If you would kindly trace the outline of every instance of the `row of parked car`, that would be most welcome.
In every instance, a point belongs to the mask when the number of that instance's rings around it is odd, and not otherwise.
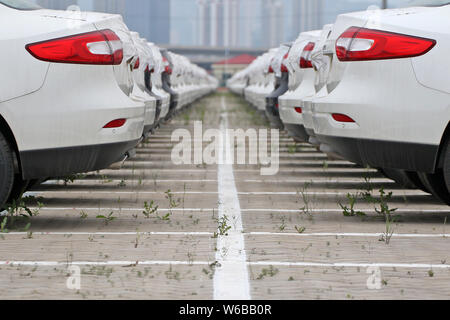
[[[87,12],[76,15],[72,12],[43,9],[25,0],[0,0],[0,208],[34,184],[46,179],[103,169],[133,156],[136,146],[160,125],[171,119],[176,112],[216,89],[218,81],[184,57],[160,48],[128,29],[120,15]]]
[[[301,33],[295,41],[270,50],[228,81],[228,87],[234,92],[243,96],[261,112],[265,112],[273,126],[284,129],[297,141],[310,143],[331,156],[346,159],[362,166],[370,166],[378,169],[386,176],[407,188],[417,188],[433,195],[450,205],[450,60],[447,55],[450,51],[450,6],[447,1],[423,1],[423,6],[383,10],[377,9],[339,15],[334,24],[326,25],[320,30]]]

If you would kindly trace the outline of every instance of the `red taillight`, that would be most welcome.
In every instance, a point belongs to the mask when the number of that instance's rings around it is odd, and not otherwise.
[[[304,47],[300,60],[300,68],[306,69],[307,68],[313,68],[312,62],[311,59],[311,54],[315,47],[315,43],[314,42],[310,42]]]
[[[302,114],[302,108],[300,107],[296,107],[295,110],[297,113]]]
[[[135,62],[134,67],[134,69],[139,69],[140,65],[140,58],[138,57]]]
[[[103,128],[117,128],[121,127],[126,123],[126,119],[118,119],[114,120],[105,125]]]
[[[288,70],[285,64],[282,64],[281,67],[281,72],[286,73],[288,72]]]
[[[353,119],[346,115],[342,114],[332,114],[332,118],[336,121],[339,122],[350,123],[354,123],[355,121]]]
[[[163,57],[163,61],[165,68],[165,72],[170,75],[171,75],[173,71],[171,67],[170,68],[170,64],[166,57]]]
[[[123,59],[123,46],[121,40],[113,31],[108,29],[97,31],[55,39],[29,44],[26,47],[27,51],[37,59],[50,62],[61,63],[87,64],[98,65],[119,65]]]
[[[436,40],[389,32],[355,27],[351,27],[340,36],[336,42],[336,52],[337,56],[340,61],[364,61],[373,60],[392,59],[414,57],[422,55],[430,51],[436,44]]]
[[[274,71],[272,67],[273,66],[269,66],[268,73],[274,73]]]

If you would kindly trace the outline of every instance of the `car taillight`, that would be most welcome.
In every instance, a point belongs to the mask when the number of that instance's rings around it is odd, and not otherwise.
[[[171,67],[170,68],[170,64],[166,57],[163,57],[163,61],[165,68],[165,72],[170,75],[171,75],[173,71]]]
[[[342,114],[332,114],[332,118],[336,121],[339,122],[350,123],[354,123],[355,121],[353,119],[346,115]]]
[[[315,47],[315,43],[314,42],[310,42],[304,47],[300,60],[300,68],[306,69],[309,68],[313,68],[312,62],[311,59],[311,54]]]
[[[118,119],[111,121],[104,126],[103,128],[117,128],[121,127],[126,123],[126,119]]]
[[[303,111],[301,107],[296,107],[295,110],[297,113],[302,114],[302,110]]]
[[[134,69],[136,69],[134,70],[139,69],[140,65],[140,58],[138,57],[135,62],[134,65]]]
[[[269,66],[268,73],[274,73],[274,71],[272,67],[273,66]]]
[[[87,64],[96,65],[120,65],[123,59],[123,45],[119,37],[110,29],[103,30],[86,33],[60,38],[29,44],[26,47],[27,51],[37,59],[44,61],[59,63]]]
[[[390,32],[356,27],[350,27],[336,40],[336,52],[337,56],[340,61],[365,61],[414,57],[422,55],[430,51],[436,44],[435,40]]]
[[[282,64],[281,67],[281,72],[286,73],[288,72],[288,70],[285,64]]]

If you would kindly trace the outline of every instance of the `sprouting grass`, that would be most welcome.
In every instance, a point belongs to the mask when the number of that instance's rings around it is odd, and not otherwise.
[[[395,218],[392,216],[395,211],[397,211],[397,208],[391,209],[389,206],[389,202],[391,199],[393,194],[392,192],[386,193],[382,187],[379,191],[380,195],[379,204],[380,208],[375,208],[376,212],[384,217],[385,221],[385,229],[384,233],[380,239],[380,241],[384,241],[388,245],[394,232],[394,228]]]
[[[158,216],[158,207],[153,200],[152,201],[144,203],[144,209],[143,214],[147,219],[153,216]]]
[[[224,216],[217,220],[218,226],[218,231],[214,233],[213,238],[217,238],[219,236],[226,236],[230,235],[228,233],[231,229],[232,227],[227,223],[229,223],[229,219],[227,215],[224,215]]]
[[[273,277],[279,273],[279,270],[271,265],[267,268],[263,268],[261,272],[257,277],[256,279],[259,280],[261,280],[265,278],[266,277]]]
[[[40,199],[31,196],[23,197],[23,191],[18,199],[14,199],[11,203],[6,205],[5,208],[6,214],[1,221],[0,228],[0,232],[5,233],[12,229],[14,230],[19,229],[25,231],[29,230],[31,226],[31,219],[39,215],[40,211],[44,206]],[[29,201],[34,201],[38,207],[36,209],[32,209],[28,207],[27,202],[31,202]]]
[[[300,193],[304,206],[299,210],[311,220],[313,219],[312,206],[311,200],[308,193],[308,190],[312,183],[305,183],[303,187],[297,192]]]
[[[114,216],[114,212],[112,211],[107,215],[97,215],[96,219],[102,219],[105,224],[106,225],[107,225],[111,222],[117,218],[115,217]]]
[[[363,216],[367,215],[363,212],[358,210],[355,210],[355,206],[357,199],[357,197],[349,193],[348,192],[347,197],[349,204],[349,206],[344,205],[341,203],[339,203],[339,204],[343,211],[343,215],[348,217],[353,216]]]

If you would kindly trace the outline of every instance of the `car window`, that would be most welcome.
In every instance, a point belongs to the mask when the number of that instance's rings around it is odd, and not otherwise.
[[[34,10],[41,9],[41,7],[34,3],[30,1],[24,0],[0,0],[0,4],[2,4],[9,7],[20,10]]]
[[[449,0],[387,0],[387,7],[390,8],[400,8],[414,6],[440,6],[449,4],[450,2]]]

